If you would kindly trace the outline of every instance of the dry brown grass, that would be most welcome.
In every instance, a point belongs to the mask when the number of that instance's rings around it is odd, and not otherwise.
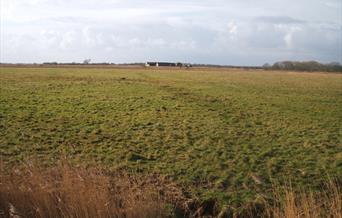
[[[133,176],[123,173],[119,173],[111,175],[105,173],[99,169],[95,169],[73,168],[68,165],[64,164],[57,167],[46,169],[31,166],[15,170],[8,174],[2,173],[1,177],[0,196],[0,210],[3,217],[101,217],[167,217],[174,216],[172,205],[177,205],[182,196],[181,192],[170,182],[163,181],[163,178],[158,176],[151,177]],[[162,193],[161,189],[170,191],[163,192]]]
[[[282,188],[276,187],[274,189],[274,196],[271,201],[271,203],[264,201],[262,206],[263,210],[261,214],[262,217],[278,218],[320,218],[325,217],[338,218],[342,218],[342,199],[341,190],[338,181],[330,181],[324,184],[319,192],[309,191],[301,191],[299,192],[294,190],[291,185]]]
[[[342,197],[340,183],[338,180],[330,180],[324,184],[319,191],[311,191],[305,190],[301,191],[297,191],[290,185],[282,187],[275,185],[273,188],[273,192],[270,198],[260,194],[259,198],[255,201],[241,206],[237,208],[228,206],[224,207],[218,215],[219,218],[229,217],[236,218],[248,218],[252,217],[269,218],[342,218]]]

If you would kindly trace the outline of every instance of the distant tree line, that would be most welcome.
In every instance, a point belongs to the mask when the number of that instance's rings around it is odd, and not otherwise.
[[[323,64],[316,61],[296,62],[298,61],[284,61],[280,62],[277,62],[272,65],[268,64],[264,64],[263,67],[264,69],[275,70],[283,70],[304,71],[308,71],[312,72],[314,71],[335,72],[342,72],[342,66],[341,64],[337,62],[333,62],[328,64]]]
[[[92,63],[85,61],[83,62],[43,62],[43,65],[115,65],[115,63],[104,62]]]
[[[201,67],[206,67],[211,68],[209,67],[220,68],[239,68],[249,70],[247,69],[255,70],[259,69],[272,70],[296,71],[303,71],[312,72],[316,71],[327,72],[337,72],[342,73],[342,64],[338,62],[333,62],[326,64],[320,63],[316,61],[306,61],[302,62],[296,61],[282,61],[280,62],[276,62],[272,65],[267,63],[262,66],[240,66],[226,65],[204,64],[186,64],[178,62],[179,63],[173,63],[177,66]],[[120,64],[107,62],[99,63],[90,63],[92,59],[87,59],[82,62],[71,62],[67,63],[49,62],[44,62],[43,65],[114,65],[118,66],[123,65],[146,66],[146,63],[134,62],[136,63],[122,63]],[[6,64],[5,62],[0,64]]]
[[[194,67],[198,67],[213,68],[230,68],[247,69],[262,69],[262,67],[258,66],[243,66],[231,65],[227,65],[205,64],[195,64],[197,63],[191,65]]]

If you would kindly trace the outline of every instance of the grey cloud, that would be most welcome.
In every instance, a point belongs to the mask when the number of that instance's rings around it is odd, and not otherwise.
[[[306,21],[286,16],[260,16],[255,18],[255,21],[260,22],[270,23],[275,24],[301,24],[306,23]]]
[[[90,21],[91,20],[85,17],[80,17],[66,16],[62,16],[60,17],[51,17],[44,20],[45,21],[56,22],[66,24],[68,24],[73,23],[71,24],[80,23],[86,23]],[[39,20],[38,20],[38,21],[42,22]]]

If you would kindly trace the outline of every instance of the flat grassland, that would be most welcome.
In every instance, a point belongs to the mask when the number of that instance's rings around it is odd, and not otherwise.
[[[156,173],[167,176],[186,189],[192,195],[202,199],[210,199],[214,198],[226,203],[243,203],[254,199],[261,195],[265,196],[274,184],[282,184],[291,182],[292,186],[316,188],[329,177],[342,178],[342,150],[341,135],[342,113],[342,74],[279,72],[256,70],[212,69],[110,69],[62,68],[0,68],[0,152],[2,160],[7,166],[14,166],[32,158],[37,159],[46,165],[53,164],[64,155],[74,164],[87,165],[100,165],[109,170],[125,169],[133,172]]]

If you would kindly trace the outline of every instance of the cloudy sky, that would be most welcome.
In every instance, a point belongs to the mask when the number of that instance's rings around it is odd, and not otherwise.
[[[37,0],[1,0],[1,33],[0,62],[37,62],[54,61],[63,62],[82,61],[87,58],[91,58],[93,62],[144,62],[148,60],[237,65],[261,65],[267,62],[272,63],[279,60],[317,60],[323,62],[342,61],[341,46],[342,30],[342,0],[336,0],[158,0]]]

